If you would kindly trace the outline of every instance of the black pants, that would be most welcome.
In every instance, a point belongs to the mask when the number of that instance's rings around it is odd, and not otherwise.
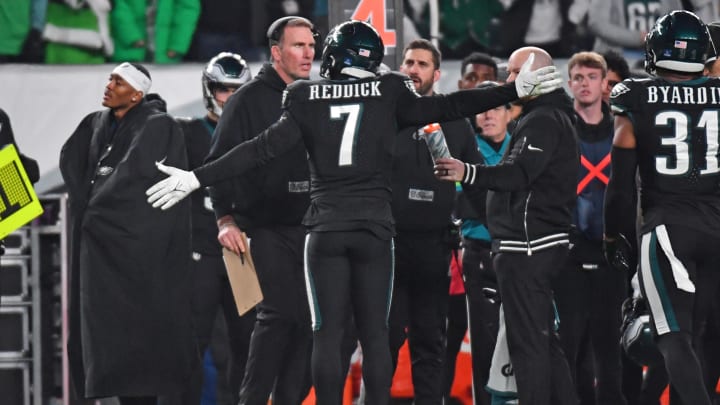
[[[407,338],[410,352],[415,405],[442,403],[446,331],[446,321],[450,279],[449,276],[451,247],[448,242],[448,229],[442,229],[426,232],[413,232],[399,231],[395,239],[395,261],[393,293],[390,315],[390,346],[394,369],[397,364],[399,350]]]
[[[317,405],[337,405],[342,403],[342,393],[347,371],[347,364],[343,364],[343,341],[346,337],[345,331],[348,326],[348,314],[352,312],[363,353],[362,373],[367,395],[366,404],[387,405],[389,401],[392,376],[392,365],[388,343],[388,317],[392,287],[392,240],[384,240],[367,231],[310,232],[306,245],[306,270],[307,288],[311,293],[311,308],[313,327],[312,373],[316,391]]]
[[[192,304],[192,315],[199,352],[203,354],[210,344],[218,312],[222,311],[227,329],[228,341],[230,350],[229,363],[226,368],[218,368],[218,387],[224,387],[223,390],[229,394],[229,398],[218,398],[218,405],[237,405],[238,395],[248,356],[248,348],[256,317],[254,309],[239,317],[222,257],[223,256],[194,254],[191,273],[193,289]],[[159,398],[159,405],[198,405],[201,400],[204,371],[202,362],[198,362],[185,391],[177,395],[164,395]]]
[[[469,314],[469,321],[473,377],[473,391],[476,405],[490,405],[490,395],[485,389],[489,376],[490,366],[498,333],[499,295],[493,300],[489,299],[488,294],[492,290],[498,291],[497,279],[491,256],[490,244],[472,239],[464,239],[463,271]]]
[[[194,280],[194,298],[193,313],[200,350],[202,354],[207,349],[210,343],[218,309],[222,309],[229,339],[231,361],[228,368],[226,376],[220,374],[218,380],[223,379],[227,382],[227,388],[232,394],[231,405],[237,404],[237,398],[247,362],[250,339],[255,323],[256,314],[254,309],[241,316],[238,315],[222,256],[202,256],[199,260],[194,262],[193,276]],[[199,403],[202,383],[202,376],[194,373],[195,377],[192,383],[198,390],[190,398],[192,402],[184,402],[191,405]]]
[[[509,354],[512,362],[517,384],[519,402],[523,404],[542,405],[576,405],[576,398],[567,361],[560,345],[559,337],[554,331],[554,314],[552,284],[567,259],[568,247],[558,246],[535,252],[531,255],[523,253],[496,253],[493,262],[496,272],[505,313]]]
[[[467,310],[465,294],[458,294],[456,295],[450,295],[448,301],[447,332],[447,339],[444,365],[443,388],[443,393],[446,404],[450,404],[449,400],[454,380],[458,354],[461,348],[467,329]]]
[[[305,234],[304,226],[254,229],[250,237],[253,258],[263,294],[263,301],[257,305],[257,319],[250,341],[249,355],[240,394],[240,405],[266,405],[272,391],[274,405],[296,405],[301,403],[309,391],[311,385],[310,372],[310,360],[312,337],[303,270],[303,249]]]
[[[581,405],[620,405],[627,404],[622,392],[622,375],[620,339],[621,313],[622,303],[629,293],[625,273],[611,268],[603,263],[591,264],[586,262],[585,267],[570,257],[555,284],[555,299],[560,321],[560,336],[563,349],[566,355],[576,388],[582,400]],[[589,362],[590,373],[585,372]]]

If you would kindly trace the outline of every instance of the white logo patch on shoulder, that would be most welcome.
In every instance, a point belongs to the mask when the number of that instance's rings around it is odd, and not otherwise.
[[[416,90],[412,80],[408,79],[406,80],[404,80],[404,82],[406,86],[412,93],[418,97],[420,97]]]
[[[281,102],[281,107],[285,107],[286,105],[286,101],[288,93],[288,91],[286,88],[283,92]]]
[[[616,84],[612,89],[610,96],[610,98],[615,98],[630,91],[630,88],[625,84],[621,82],[621,83]]]

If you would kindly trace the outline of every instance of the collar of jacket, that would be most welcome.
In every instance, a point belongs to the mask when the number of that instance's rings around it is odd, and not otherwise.
[[[610,137],[611,139],[614,133],[613,127],[614,125],[614,120],[609,107],[606,103],[602,102],[602,108],[603,118],[598,124],[587,124],[580,116],[576,114],[577,129],[578,137],[582,140],[588,142],[595,142]]]
[[[539,107],[549,105],[565,111],[570,117],[574,117],[575,113],[571,99],[567,94],[564,89],[560,88],[546,94],[534,98],[526,102],[522,106],[522,115],[525,115],[532,110]]]
[[[269,86],[278,90],[282,91],[288,86],[279,75],[271,63],[267,62],[263,64],[261,69],[256,76],[257,79],[262,81]]]

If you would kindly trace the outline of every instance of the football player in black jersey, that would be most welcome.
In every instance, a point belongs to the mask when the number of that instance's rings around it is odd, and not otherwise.
[[[720,80],[702,77],[709,40],[706,26],[692,12],[674,11],[659,19],[646,37],[646,70],[656,78],[636,80],[629,79],[615,86],[611,94],[611,104],[616,116],[612,155],[613,169],[605,201],[605,242],[607,259],[617,267],[625,267],[628,262],[626,249],[621,236],[632,229],[633,197],[639,187],[642,213],[639,234],[639,269],[641,288],[650,309],[658,347],[663,355],[671,383],[685,404],[711,405],[707,392],[715,388],[704,386],[700,363],[693,346],[701,326],[696,320],[705,319],[713,295],[717,293],[720,276],[720,176],[719,129]],[[635,169],[639,169],[640,185],[635,184]]]
[[[193,320],[199,348],[202,354],[210,346],[214,323],[218,310],[222,310],[229,338],[222,337],[230,346],[229,360],[226,364],[216,351],[210,350],[218,370],[218,402],[236,404],[248,356],[248,347],[255,320],[255,309],[251,310],[242,316],[238,315],[222,257],[221,246],[216,237],[218,229],[208,191],[204,188],[192,194],[192,277],[194,286],[192,300]],[[208,113],[202,118],[181,118],[177,120],[183,130],[190,168],[201,166],[209,151],[213,132],[222,113],[225,102],[233,92],[251,79],[251,70],[239,54],[221,52],[210,60],[203,69],[201,81],[204,103]],[[200,404],[202,380],[201,364],[199,364],[183,396],[183,403]]]
[[[462,118],[526,96],[546,93],[559,87],[561,79],[553,66],[531,71],[532,61],[524,66],[515,83],[487,89],[475,89],[432,97],[419,97],[409,77],[396,73],[376,74],[384,54],[384,46],[379,35],[371,25],[360,21],[347,21],[332,29],[325,41],[320,74],[327,79],[316,81],[298,81],[289,86],[283,97],[283,114],[279,120],[258,136],[234,148],[220,158],[190,172],[162,165],[157,166],[171,176],[147,190],[149,203],[167,210],[195,189],[235,175],[277,157],[301,141],[307,149],[311,175],[311,204],[303,222],[309,230],[305,247],[305,272],[314,332],[312,371],[318,405],[335,405],[342,402],[342,389],[347,371],[342,366],[340,347],[348,311],[353,313],[363,351],[363,376],[369,405],[388,404],[392,373],[387,320],[392,288],[393,235],[394,229],[391,208],[390,175],[394,140],[399,128]]]

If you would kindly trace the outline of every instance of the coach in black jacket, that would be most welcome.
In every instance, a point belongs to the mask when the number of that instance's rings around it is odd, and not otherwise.
[[[524,102],[522,114],[512,135],[513,144],[509,155],[497,166],[472,165],[452,159],[442,159],[436,166],[436,174],[443,180],[459,180],[464,183],[489,188],[487,206],[488,228],[493,241],[494,262],[505,312],[508,345],[517,383],[520,403],[539,405],[577,403],[567,363],[554,330],[554,312],[551,286],[567,257],[569,240],[568,233],[571,225],[579,161],[574,128],[572,103],[562,89],[550,93]],[[533,47],[524,47],[514,52],[508,61],[509,81],[513,81],[522,63],[534,52],[536,56],[534,67],[552,65],[552,59],[544,50]]]
[[[455,184],[436,179],[433,175],[433,161],[426,144],[417,134],[415,126],[400,131],[396,141],[392,172],[392,211],[396,226],[394,279],[389,328],[391,354],[396,367],[399,350],[407,337],[411,356],[414,393],[414,403],[418,405],[442,403],[445,344],[447,337],[446,319],[449,295],[449,271],[451,250],[459,247],[459,230],[452,229],[451,218],[455,197]],[[400,69],[410,77],[418,93],[424,96],[433,96],[433,85],[440,77],[440,53],[430,41],[419,39],[410,43],[404,50],[404,59]],[[460,119],[441,123],[451,155],[472,163],[482,162],[474,137],[474,133],[467,119]]]
[[[292,149],[266,166],[212,187],[210,193],[219,229],[218,239],[224,247],[238,251],[240,230],[246,231],[252,240],[252,253],[264,299],[257,307],[257,319],[250,343],[249,355],[240,393],[240,405],[265,405],[272,391],[273,402],[279,404],[296,404],[302,402],[310,388],[310,359],[312,340],[311,324],[303,271],[303,253],[306,229],[300,224],[309,204],[309,171],[305,147],[298,142]],[[308,79],[314,54],[315,34],[312,23],[304,18],[289,16],[277,20],[267,29],[272,62],[265,64],[257,75],[229,98],[215,130],[208,161],[214,160],[235,146],[255,136],[276,121],[281,115],[282,96],[287,84],[299,79]]]

